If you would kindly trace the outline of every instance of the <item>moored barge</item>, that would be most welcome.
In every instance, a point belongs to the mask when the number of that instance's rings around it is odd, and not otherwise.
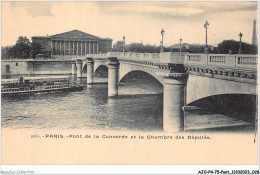
[[[84,86],[80,85],[73,85],[67,80],[63,78],[44,78],[46,79],[40,78],[38,79],[34,77],[33,79],[24,79],[23,77],[19,77],[18,80],[6,81],[2,81],[1,88],[1,94],[4,95],[14,95],[32,93],[50,92],[53,91],[69,91],[82,90]]]

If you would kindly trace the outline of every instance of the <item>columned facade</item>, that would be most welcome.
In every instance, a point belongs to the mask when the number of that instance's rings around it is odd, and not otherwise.
[[[62,40],[51,40],[51,50],[53,55],[74,55],[83,56],[89,54],[95,54],[99,53],[99,45],[98,41],[80,41]]]
[[[39,36],[32,37],[32,42],[40,44],[42,46],[42,50],[38,54],[42,54],[47,57],[54,56],[67,56],[65,55],[74,56],[84,56],[88,54],[106,53],[112,50],[112,39],[106,38],[100,38],[96,36],[85,33],[78,30],[74,30],[67,32],[50,36]]]

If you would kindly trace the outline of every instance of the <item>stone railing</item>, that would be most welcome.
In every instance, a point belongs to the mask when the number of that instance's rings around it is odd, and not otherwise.
[[[123,52],[107,52],[109,53],[97,54],[88,54],[87,57],[92,57],[94,59],[101,59],[111,57],[117,57],[119,59],[125,59],[132,60],[145,61],[158,62],[160,58],[160,54],[158,53],[141,53]]]
[[[256,55],[237,55],[219,54],[186,54],[185,57],[184,64],[191,65],[205,65],[214,66],[229,67],[246,68],[253,69],[257,69],[257,64],[258,56]]]
[[[183,52],[172,52],[154,53],[141,53],[123,52],[107,52],[109,53],[99,54],[88,54],[87,57],[91,57],[94,59],[105,59],[109,57],[117,57],[118,59],[127,60],[145,61],[149,62],[158,63],[166,63],[166,64],[170,63],[183,64],[184,60],[184,54],[187,54]]]
[[[236,64],[237,67],[247,67],[251,68],[252,66],[257,67],[258,61],[258,57],[254,55],[237,55]]]
[[[206,65],[220,67],[235,67],[240,68],[257,69],[257,64],[258,56],[256,55],[242,55],[236,54],[238,55],[220,54],[206,54],[196,53],[174,52],[152,53],[142,53],[122,52],[107,52],[109,53],[92,54],[88,54],[85,56],[76,58],[84,60],[88,57],[92,57],[94,59],[106,59],[109,57],[116,57],[123,60],[144,61],[158,63],[166,63],[166,64],[170,63],[177,64],[200,65]]]
[[[57,60],[71,60],[72,56],[70,55],[52,55],[51,58],[48,59]]]

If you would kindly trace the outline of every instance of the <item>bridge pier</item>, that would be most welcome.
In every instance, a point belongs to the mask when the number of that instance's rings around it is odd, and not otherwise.
[[[83,64],[82,60],[78,59],[76,62],[77,70],[77,76],[78,78],[82,78],[82,64]]]
[[[87,58],[87,85],[92,85],[93,84],[93,80],[94,68],[94,63],[93,58]]]
[[[76,62],[73,62],[72,65],[72,75],[78,74],[77,73],[76,70],[77,72],[76,66]]]
[[[110,97],[114,98],[118,96],[118,85],[119,69],[118,71],[119,67],[119,62],[116,57],[109,57],[108,60],[109,58],[108,67],[108,97]]]
[[[164,85],[163,106],[163,129],[168,132],[174,132],[183,131],[184,129],[184,112],[182,109],[183,105],[184,107],[185,99],[185,87],[187,80],[187,74],[185,73],[170,73],[168,77],[164,77]]]

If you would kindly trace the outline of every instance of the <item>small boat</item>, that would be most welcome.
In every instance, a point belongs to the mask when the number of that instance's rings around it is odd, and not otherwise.
[[[41,81],[33,80],[35,81],[25,80],[24,81],[23,77],[20,77],[19,76],[18,81],[7,82],[5,83],[2,82],[1,89],[1,94],[4,95],[9,95],[13,94],[14,95],[32,93],[48,92],[53,91],[69,91],[82,90],[84,86],[80,85],[71,85],[69,81],[67,80],[61,79],[63,80],[55,80],[53,79],[49,81],[43,81],[41,78]]]

